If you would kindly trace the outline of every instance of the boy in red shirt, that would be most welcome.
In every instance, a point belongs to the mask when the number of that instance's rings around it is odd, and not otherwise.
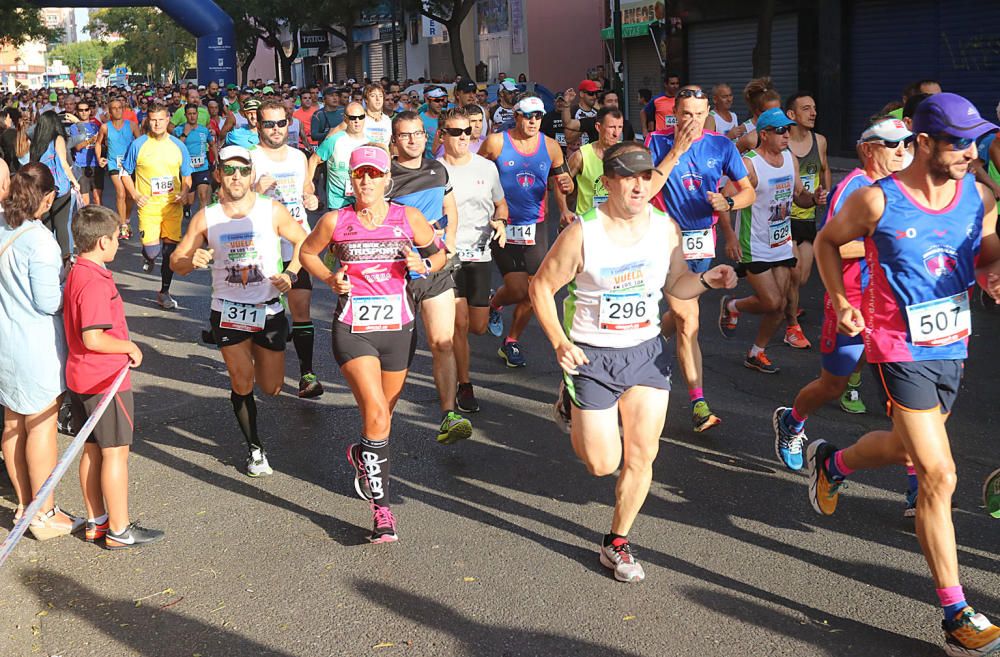
[[[72,221],[72,231],[78,257],[67,278],[64,290],[64,322],[68,347],[66,375],[69,398],[75,418],[89,417],[124,366],[138,367],[143,357],[136,344],[130,340],[122,300],[106,263],[113,261],[119,246],[119,221],[116,212],[98,205],[90,205],[80,209]],[[103,538],[107,549],[121,549],[139,546],[161,540],[164,536],[162,531],[147,529],[128,519],[128,452],[133,440],[133,401],[129,373],[123,383],[86,442],[80,465],[80,481],[87,510],[86,541],[95,542]]]

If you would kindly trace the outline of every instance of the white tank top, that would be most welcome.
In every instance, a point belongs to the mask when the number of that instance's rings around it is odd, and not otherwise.
[[[649,225],[646,234],[634,245],[619,245],[611,240],[604,228],[605,215],[599,208],[593,208],[580,217],[583,234],[583,267],[569,287],[569,294],[564,303],[564,329],[574,343],[607,348],[631,348],[660,334],[658,302],[669,271],[670,255],[678,245],[676,224],[663,212],[649,206]]]
[[[310,230],[307,214],[303,204],[302,192],[307,172],[307,162],[304,154],[295,148],[285,147],[285,160],[279,161],[271,159],[259,148],[250,151],[254,167],[255,185],[262,176],[269,175],[277,182],[267,196],[271,199],[284,205],[291,215],[308,234]],[[281,257],[284,262],[290,261],[294,254],[294,246],[286,240],[281,239]]]
[[[795,183],[797,176],[791,153],[787,149],[782,152],[782,163],[780,167],[772,167],[754,150],[748,151],[745,156],[752,164],[757,177],[756,199],[752,205],[739,211],[738,232],[742,254],[742,262],[775,262],[793,258],[790,217]]]
[[[722,116],[713,110],[712,114],[715,119],[716,132],[725,135],[740,123],[736,112],[730,111],[733,120],[727,122]]]
[[[263,196],[256,196],[256,202],[248,216],[236,219],[226,216],[220,203],[209,205],[205,211],[209,248],[214,250],[212,266],[212,310],[222,311],[224,300],[244,304],[259,304],[274,300],[267,308],[267,315],[281,313],[280,293],[269,280],[280,272],[280,256],[279,237],[274,230],[272,200]]]

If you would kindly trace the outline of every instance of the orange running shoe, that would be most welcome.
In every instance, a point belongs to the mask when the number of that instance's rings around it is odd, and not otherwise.
[[[795,325],[787,328],[784,338],[784,343],[796,349],[809,349],[811,344],[802,331],[801,325]]]

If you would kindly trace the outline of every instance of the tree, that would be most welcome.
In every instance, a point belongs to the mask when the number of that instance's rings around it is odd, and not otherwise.
[[[62,60],[73,72],[83,72],[85,76],[85,82],[92,84],[96,78],[96,69],[101,68],[111,68],[117,63],[113,55],[115,42],[106,42],[99,40],[89,40],[67,44],[60,44],[49,51],[49,58]]]
[[[112,58],[117,62],[125,63],[133,72],[139,72],[155,79],[172,71],[176,82],[178,73],[195,63],[195,39],[190,33],[176,24],[170,17],[156,9],[142,7],[136,8],[121,8],[102,9],[92,14],[88,29],[93,37],[108,37],[115,34],[126,36],[112,48]]]
[[[465,60],[461,37],[461,26],[472,9],[476,4],[477,0],[410,0],[415,6],[419,13],[445,26],[448,31],[452,62],[456,73],[464,79],[474,79],[470,74],[465,64]]]
[[[36,6],[22,0],[4,0],[0,5],[0,46],[18,46],[25,42],[36,40],[43,41],[48,43],[61,39],[63,30],[59,29],[51,30],[46,28],[42,22],[40,10]]]
[[[771,71],[771,57],[772,31],[776,0],[761,0],[761,6],[758,18],[757,35],[757,40],[752,53],[753,77],[757,78],[770,75]]]

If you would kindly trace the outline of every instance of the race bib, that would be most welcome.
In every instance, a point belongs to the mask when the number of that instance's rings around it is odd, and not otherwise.
[[[801,175],[800,179],[803,186],[806,191],[813,191],[813,183],[817,176],[810,174],[805,175]]]
[[[266,304],[246,304],[223,300],[221,315],[220,328],[255,333],[263,330],[266,322]]]
[[[153,196],[159,196],[171,194],[174,190],[174,178],[171,176],[163,176],[159,177],[155,177],[150,180],[151,194]]]
[[[352,322],[351,333],[361,333],[391,331],[396,331],[402,328],[401,314],[402,304],[402,296],[396,295],[351,296]]]
[[[963,292],[953,296],[907,306],[906,311],[911,339],[913,346],[932,347],[948,345],[968,337],[971,332],[971,318],[968,293]]]
[[[530,246],[535,245],[535,238],[536,224],[516,225],[506,225],[506,244]]]
[[[191,156],[190,161],[191,159],[191,164],[193,168],[199,168],[205,165],[206,159],[204,155],[200,155],[196,156]]]
[[[645,328],[650,326],[652,321],[651,317],[657,310],[657,305],[643,292],[637,291],[605,292],[601,297],[599,313],[599,328],[603,331],[625,331]]]
[[[714,235],[711,228],[682,231],[682,250],[685,260],[703,259],[708,258],[710,259],[715,257],[715,250]]]
[[[788,243],[791,239],[791,222],[789,217],[787,216],[777,221],[772,221],[768,223],[768,235],[771,248],[776,248]]]
[[[492,260],[486,246],[479,246],[465,249],[459,248],[457,252],[460,260],[463,262],[486,262]]]

